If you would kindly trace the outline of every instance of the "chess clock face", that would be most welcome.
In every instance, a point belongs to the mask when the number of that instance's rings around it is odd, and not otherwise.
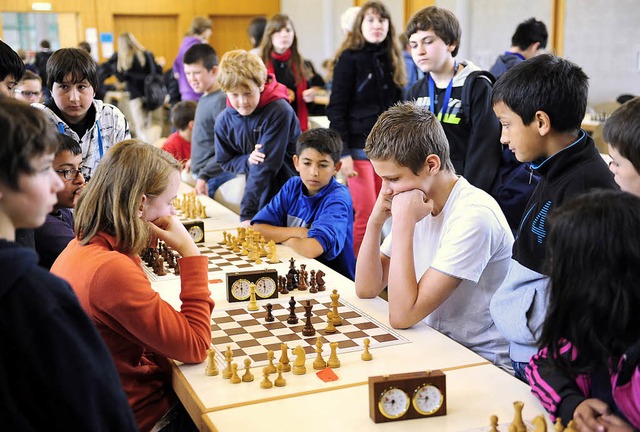
[[[397,419],[403,416],[408,411],[410,404],[410,398],[402,389],[391,387],[382,392],[379,398],[378,405],[378,409],[383,416],[389,419]]]
[[[237,279],[232,283],[231,290],[231,294],[233,298],[239,301],[245,300],[249,299],[250,293],[250,282],[245,279]]]
[[[195,243],[199,243],[204,242],[204,225],[203,221],[192,221],[190,222],[184,222],[183,224],[191,236]]]
[[[440,371],[419,371],[421,372],[406,373],[369,377],[370,418],[376,423],[444,415],[446,414],[446,384],[445,375]]]
[[[261,270],[254,270],[226,273],[227,299],[230,302],[249,301],[249,283],[254,283],[256,286],[256,300],[278,298],[277,282],[278,276],[276,269],[263,269]],[[238,296],[236,293],[236,282],[243,281],[242,284],[246,284],[246,296]]]
[[[273,295],[276,290],[276,282],[272,278],[268,276],[260,277],[255,284],[256,290],[256,295],[261,298],[269,298]]]

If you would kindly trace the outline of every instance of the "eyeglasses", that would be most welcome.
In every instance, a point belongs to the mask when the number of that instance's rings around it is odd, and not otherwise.
[[[33,97],[40,97],[42,94],[42,92],[36,92],[20,90],[17,89],[13,91],[18,94],[22,94],[23,96],[28,98]]]
[[[55,170],[56,173],[61,174],[64,179],[68,181],[76,180],[79,174],[82,174],[83,178],[88,181],[90,177],[91,172],[91,168],[83,166],[78,169],[64,170]]]

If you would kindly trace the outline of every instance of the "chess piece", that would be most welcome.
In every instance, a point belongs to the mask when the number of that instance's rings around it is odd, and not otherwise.
[[[299,273],[298,272],[299,277],[298,288],[300,291],[304,291],[308,289],[307,276],[306,265],[301,263]]]
[[[254,264],[258,265],[262,264],[262,261],[260,256],[260,252],[257,246],[256,248]]]
[[[157,262],[157,267],[155,273],[155,274],[159,276],[163,276],[167,274],[164,265],[164,258],[161,256],[160,255],[157,259],[156,264]]]
[[[288,373],[291,369],[291,367],[288,356],[288,347],[286,343],[281,343],[281,356],[279,361],[283,366],[283,371]]]
[[[265,321],[268,322],[273,322],[275,319],[273,315],[272,314],[272,307],[273,307],[271,303],[267,303],[266,306],[267,314],[266,312]]]
[[[299,345],[293,350],[293,354],[296,355],[296,359],[294,360],[293,373],[296,375],[302,375],[306,374],[306,369],[305,362],[306,358],[305,350]]]
[[[547,432],[547,424],[544,415],[538,415],[532,420],[532,424],[534,427],[534,431],[532,432]]]
[[[263,368],[263,380],[260,385],[261,388],[264,389],[272,388],[273,386],[272,382],[269,379],[269,372],[267,367]]]
[[[567,425],[567,426],[564,430],[564,432],[578,432],[578,429],[575,428],[575,425],[573,420],[570,420]]]
[[[339,299],[340,295],[335,288],[332,293],[331,295],[330,293],[332,312],[332,318],[334,326],[339,326],[342,324],[342,320],[338,312],[339,303]]]
[[[341,367],[340,366],[340,362],[337,356],[337,352],[338,342],[331,342],[330,344],[331,352],[327,365],[332,369]]]
[[[266,367],[270,375],[276,372],[276,368],[274,364],[274,359],[275,355],[273,350],[270,350],[267,352],[268,364]]]
[[[283,370],[283,366],[280,362],[277,367],[277,368],[278,375],[274,382],[275,387],[283,387],[286,385],[286,381],[283,377],[282,374]]]
[[[234,384],[238,384],[242,382],[237,372],[238,367],[237,363],[234,362],[232,365],[232,375],[230,378],[230,383]]]
[[[205,375],[210,376],[217,376],[219,373],[215,359],[215,350],[211,348],[207,350],[207,364],[205,370]]]
[[[309,276],[310,276],[309,283],[310,289],[309,287],[309,292],[312,293],[317,293],[318,291],[316,287],[316,281],[315,270],[311,270]]]
[[[251,382],[254,380],[254,376],[251,372],[250,370],[251,360],[247,357],[244,361],[245,372],[243,376],[242,377],[242,381],[245,382]]]
[[[285,295],[287,295],[289,292],[287,288],[287,277],[283,276],[278,276],[279,289],[279,293]]]
[[[230,379],[232,375],[232,366],[231,366],[233,355],[230,346],[227,346],[227,350],[225,352],[225,360],[227,365],[226,366],[223,371],[222,376],[225,379]]]
[[[322,348],[323,344],[320,338],[318,337],[315,346],[316,344],[316,350],[315,350],[317,354],[316,358],[313,363],[313,367],[315,370],[319,370],[324,369],[327,365],[326,361],[323,359],[322,354]]]
[[[247,308],[248,311],[258,311],[259,307],[256,300],[256,294],[255,285],[254,283],[250,283],[249,288],[250,286],[250,300],[248,305]]]
[[[287,320],[288,325],[289,324],[296,324],[298,323],[298,319],[295,313],[295,308],[296,302],[293,296],[291,296],[291,298],[289,302],[290,307],[289,308],[290,314]]]
[[[330,310],[327,315],[327,326],[325,329],[325,333],[333,334],[337,331],[334,325],[333,314]]]
[[[312,313],[312,306],[309,300],[307,300],[304,306],[306,320],[305,325],[302,332],[303,336],[311,336],[315,335],[316,332],[313,326],[311,321]]]
[[[490,428],[489,432],[498,432],[497,426],[498,424],[498,418],[496,415],[492,415],[490,418]]]
[[[292,273],[288,273],[286,276],[286,287],[287,291],[293,290],[293,275]]]
[[[275,242],[276,241],[270,240],[267,245],[269,249],[269,254],[268,259],[269,257],[269,263],[274,264],[276,264],[280,262],[280,261],[277,255],[277,248]]]
[[[520,401],[515,401],[513,404],[515,412],[513,420],[511,424],[515,426],[515,432],[526,432],[526,427],[523,421],[522,415],[522,411],[524,406],[524,403]]]
[[[223,243],[228,246],[227,232],[225,231],[222,232],[223,236]]]
[[[560,417],[557,417],[554,426],[554,431],[557,432],[562,432],[564,431],[564,427],[563,425]]]
[[[365,337],[363,341],[364,345],[364,351],[361,355],[361,359],[364,361],[370,361],[374,358],[373,357],[369,350],[370,343],[370,339]]]
[[[318,270],[316,273],[316,281],[317,289],[319,292],[326,291],[324,278],[325,274],[322,270]]]
[[[242,248],[241,255],[243,256],[247,256],[249,255],[248,244],[245,240],[243,243],[242,241]]]
[[[295,260],[292,256],[289,261],[290,263],[290,267],[287,275],[291,275],[291,286],[287,285],[288,290],[298,289],[298,280],[299,276],[298,272],[295,268]]]

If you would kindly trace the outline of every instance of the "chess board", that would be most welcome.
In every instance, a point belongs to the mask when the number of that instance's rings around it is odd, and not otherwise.
[[[257,264],[246,256],[233,252],[231,248],[222,243],[215,244],[196,244],[201,253],[208,258],[208,271],[210,280],[215,277],[220,277],[220,272],[229,273],[244,270],[253,269],[257,270],[273,266],[264,258],[262,258],[262,264]],[[175,270],[170,268],[165,264],[166,275],[162,276],[156,275],[150,267],[143,261],[142,266],[149,280],[153,282],[179,279],[179,275],[175,275]],[[218,273],[218,275],[213,274]]]
[[[510,421],[508,422],[502,422],[497,425],[497,429],[500,431],[508,431],[511,423]],[[485,427],[477,428],[469,430],[463,432],[491,432],[491,426],[487,426]],[[527,432],[535,432],[535,426],[529,422],[523,419]]]
[[[331,308],[331,300],[328,294],[309,299],[313,305],[311,321],[317,333],[313,336],[308,337],[301,335],[305,325],[304,308],[301,302],[296,303],[295,312],[300,322],[293,325],[286,323],[289,316],[289,297],[282,297],[278,300],[272,301],[272,314],[276,320],[266,323],[266,302],[261,302],[261,311],[252,312],[246,310],[247,303],[226,309],[214,309],[212,316],[212,346],[216,351],[216,360],[222,367],[226,366],[224,353],[229,345],[233,354],[233,361],[242,366],[246,357],[250,358],[254,367],[267,365],[267,351],[274,350],[276,363],[281,355],[281,343],[288,343],[290,362],[294,360],[291,350],[299,345],[303,347],[308,359],[315,358],[315,342],[319,336],[323,343],[323,355],[327,360],[330,353],[330,342],[338,342],[338,355],[348,352],[364,350],[364,339],[369,337],[371,350],[378,347],[409,343],[410,341],[340,298],[338,311],[342,319],[342,325],[336,327],[336,333],[330,334],[325,332],[327,315]]]

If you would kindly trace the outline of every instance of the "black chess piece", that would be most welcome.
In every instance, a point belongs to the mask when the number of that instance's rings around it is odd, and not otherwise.
[[[315,270],[310,270],[309,275],[309,292],[312,293],[317,293],[318,291],[316,287],[316,281]]]
[[[316,278],[317,290],[320,291],[326,291],[324,278],[325,274],[322,270],[318,270],[316,273]]]
[[[265,317],[265,321],[268,322],[273,322],[275,319],[273,315],[272,314],[272,309],[273,307],[271,303],[267,303],[266,305],[267,313]]]
[[[288,273],[286,277],[286,284],[285,289],[286,287],[287,291],[293,290],[293,275],[292,273]]]
[[[289,308],[290,314],[287,320],[288,325],[289,324],[296,324],[298,323],[298,319],[295,313],[295,309],[296,301],[292,295],[291,298],[289,302],[290,307]]]
[[[313,326],[311,321],[312,313],[312,306],[309,300],[307,300],[304,306],[306,320],[305,325],[302,332],[303,336],[311,336],[315,335],[316,332]]]
[[[283,276],[278,276],[279,289],[279,293],[285,295],[286,295],[290,292],[289,291],[287,288],[287,277]]]

